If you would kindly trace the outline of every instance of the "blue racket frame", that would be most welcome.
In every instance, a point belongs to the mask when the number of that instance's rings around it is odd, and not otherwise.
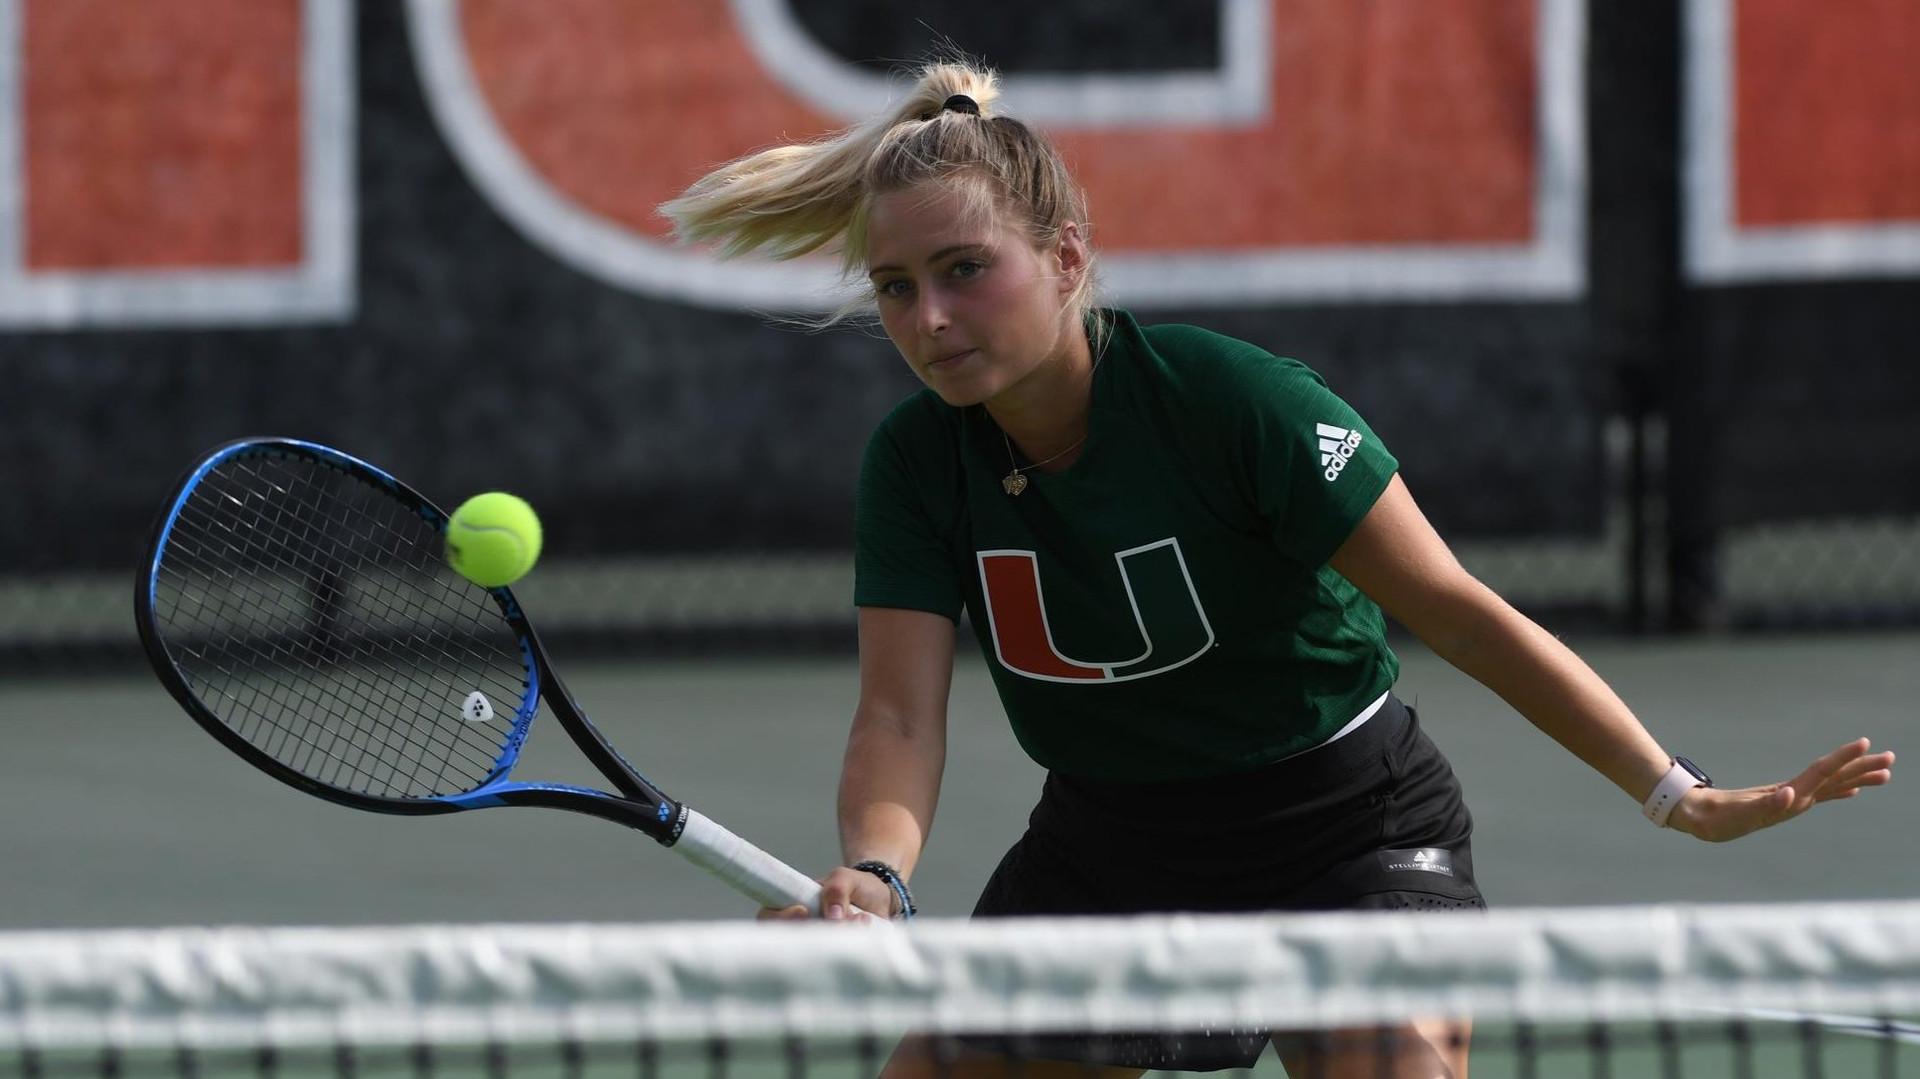
[[[403,505],[444,536],[449,516],[416,489],[366,461],[317,443],[287,437],[237,439],[211,451],[179,480],[157,519],[139,572],[135,593],[136,622],[143,648],[158,677],[181,707],[202,727],[233,752],[270,775],[312,795],[353,808],[400,815],[437,814],[501,806],[537,806],[590,815],[638,829],[668,847],[680,840],[690,810],[645,778],[609,744],[556,675],[533,627],[509,587],[470,586],[488,594],[518,642],[525,669],[525,688],[493,772],[477,786],[460,793],[414,798],[395,798],[353,791],[319,780],[277,760],[227,724],[197,694],[171,652],[156,615],[160,574],[181,509],[206,477],[238,456],[267,455],[304,459],[370,484]],[[510,778],[543,699],[573,742],[620,793],[616,794],[565,784],[514,781]]]

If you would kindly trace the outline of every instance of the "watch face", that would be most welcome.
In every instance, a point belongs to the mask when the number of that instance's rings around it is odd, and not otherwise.
[[[1701,785],[1710,787],[1713,785],[1710,777],[1701,769],[1687,758],[1683,757],[1677,757],[1673,760],[1699,781]]]

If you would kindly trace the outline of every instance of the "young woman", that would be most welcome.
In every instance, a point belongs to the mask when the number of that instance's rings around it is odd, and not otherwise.
[[[944,763],[946,709],[959,616],[969,614],[1017,737],[1049,774],[1028,831],[1006,855],[977,902],[976,915],[1476,907],[1468,813],[1447,763],[1391,688],[1399,667],[1385,640],[1383,610],[1615,784],[1657,822],[1710,841],[1731,839],[1889,780],[1893,756],[1856,740],[1819,759],[1789,783],[1724,791],[1662,748],[1587,665],[1464,571],[1421,514],[1381,439],[1306,366],[1192,326],[1148,326],[1094,303],[1094,261],[1084,200],[1054,148],[1028,125],[993,113],[995,77],[962,64],[935,64],[894,111],[819,143],[766,150],[720,168],[664,208],[686,239],[785,258],[830,249],[867,280],[885,332],[927,389],[900,404],[873,434],[861,474],[856,523],[861,684],[838,797],[845,864],[822,878],[825,916],[911,908],[909,879],[932,824]],[[1322,1038],[1311,1075],[1465,1075],[1466,1045],[1438,1023]],[[1050,1039],[1021,1050],[1086,1075],[1089,1060],[1128,1074],[1149,1066],[1199,1070],[1248,1065],[1266,1037]],[[1000,1074],[1009,1046],[974,1043],[955,1068]],[[927,1044],[909,1038],[889,1065],[894,1076],[931,1067]],[[1275,1037],[1283,1062],[1305,1075],[1306,1040]],[[1379,1045],[1395,1046],[1392,1072],[1381,1069]]]

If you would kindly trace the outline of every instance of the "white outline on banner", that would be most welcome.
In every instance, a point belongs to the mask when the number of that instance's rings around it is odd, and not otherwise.
[[[423,92],[448,146],[485,198],[525,237],[560,262],[609,283],[641,293],[723,307],[786,310],[828,310],[852,296],[840,282],[837,267],[822,260],[781,263],[747,259],[724,264],[699,251],[644,237],[582,208],[548,182],[523,157],[496,121],[475,79],[460,32],[457,0],[409,0],[407,7],[412,44]]]
[[[1139,308],[1189,303],[1248,305],[1330,300],[1361,301],[1555,300],[1576,298],[1585,291],[1586,118],[1584,104],[1585,0],[1539,0],[1536,44],[1540,77],[1533,239],[1519,244],[1361,245],[1310,249],[1278,248],[1238,254],[1207,250],[1104,255],[1101,268],[1112,301]],[[528,239],[562,263],[617,286],[650,295],[722,308],[809,311],[832,309],[852,296],[833,265],[823,261],[781,264],[752,260],[721,263],[704,253],[635,233],[580,206],[536,171],[506,136],[479,90],[460,33],[458,0],[408,0],[410,32],[424,95],[447,144],[481,193]],[[1162,120],[1223,115],[1232,123],[1252,122],[1242,84],[1268,70],[1266,52],[1236,37],[1223,75],[1193,83],[1162,107]],[[824,83],[815,105],[860,110],[840,118],[851,121],[863,114],[882,84],[851,72]],[[1034,117],[1079,106],[1083,93],[1068,80],[1033,79],[1022,109]],[[798,24],[785,14],[742,35],[757,49],[786,48]],[[1254,0],[1224,0],[1226,21],[1236,35],[1270,26],[1266,14],[1253,16]],[[1152,76],[1130,81],[1111,77],[1088,82],[1113,89],[1122,105],[1166,87]],[[783,82],[824,62],[817,46],[768,70]],[[732,0],[737,18],[758,17],[784,0]],[[1103,107],[1075,121],[1088,126],[1115,126],[1113,109]]]
[[[355,183],[354,0],[302,0],[302,262],[291,269],[32,271],[25,266],[26,198],[22,133],[24,0],[0,0],[0,328],[250,325],[345,322],[354,317],[357,210]]]
[[[1183,125],[1237,126],[1255,123],[1267,117],[1271,66],[1271,0],[1216,0],[1220,15],[1219,47],[1225,64],[1215,73],[1190,72],[1070,77],[1007,74],[1002,82],[1007,99],[1019,102],[1019,117],[1035,124],[1095,128]],[[793,15],[789,0],[729,0],[744,39],[766,72],[796,97],[821,112],[842,117],[866,116],[883,108],[898,94],[899,83],[848,65],[821,47]]]
[[[1686,58],[1684,122],[1685,272],[1690,280],[1713,283],[1869,276],[1904,276],[1920,271],[1920,222],[1893,224],[1836,224],[1742,227],[1735,224],[1733,142],[1737,128],[1732,0],[1687,0],[1683,54]]]

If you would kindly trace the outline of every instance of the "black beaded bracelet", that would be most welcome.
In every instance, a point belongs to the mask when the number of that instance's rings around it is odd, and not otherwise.
[[[893,892],[900,905],[900,917],[904,920],[914,917],[916,910],[909,888],[896,869],[884,862],[876,860],[864,860],[853,864],[850,868],[872,874],[881,879]]]

